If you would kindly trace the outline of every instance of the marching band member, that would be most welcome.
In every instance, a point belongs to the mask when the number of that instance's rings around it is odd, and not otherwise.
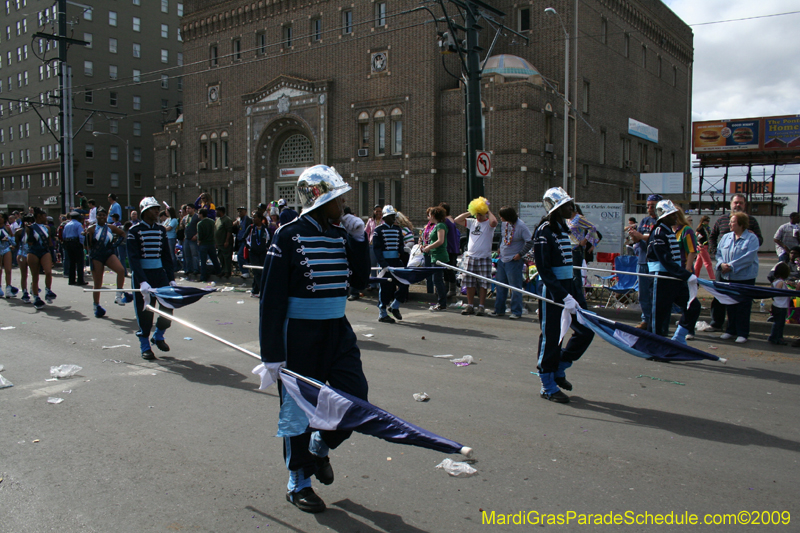
[[[402,228],[395,224],[397,212],[392,205],[385,205],[382,210],[382,221],[375,229],[373,236],[373,250],[379,265],[383,269],[390,267],[404,267],[401,256],[404,246],[404,240]],[[389,281],[381,282],[379,288],[379,322],[394,323],[395,319],[403,320],[399,310],[400,304],[408,300],[409,286],[400,282],[388,272],[386,277]]]

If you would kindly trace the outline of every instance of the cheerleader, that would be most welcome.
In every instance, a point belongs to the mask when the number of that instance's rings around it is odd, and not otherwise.
[[[15,234],[17,261],[20,273],[22,292],[21,302],[28,304],[32,303],[27,289],[28,285],[28,262],[27,258],[29,251],[27,240],[27,232],[29,225],[33,223],[33,217],[30,215],[26,215],[22,218],[22,222]]]
[[[10,298],[15,297],[19,290],[11,285],[12,259],[12,255],[14,251],[14,237],[10,226],[7,221],[7,217],[4,212],[0,212],[0,297]],[[2,289],[2,273],[5,272],[6,286],[5,284],[5,294]]]
[[[132,295],[123,292],[125,277],[125,271],[116,254],[117,245],[125,239],[125,233],[121,228],[107,223],[108,217],[107,211],[101,206],[96,213],[96,224],[88,227],[85,232],[86,238],[86,246],[89,251],[92,275],[95,290],[102,288],[104,272],[106,266],[117,274],[117,292],[114,304],[125,305],[133,300]],[[100,292],[93,292],[94,301],[93,308],[95,317],[100,318],[106,314],[105,309],[100,306]]]
[[[582,288],[573,275],[572,245],[569,237],[570,231],[567,222],[573,217],[575,210],[573,199],[560,187],[548,189],[542,201],[549,214],[543,218],[534,234],[534,250],[536,266],[543,284],[541,296],[559,303],[574,313],[576,308],[587,308]],[[560,343],[560,326],[561,306],[539,300],[541,331],[539,342],[538,370],[542,384],[540,396],[544,399],[560,403],[568,403],[571,399],[559,389],[572,390],[572,385],[566,378],[566,371],[588,348],[594,336],[593,332],[573,319],[571,326],[574,332],[564,349]]]
[[[28,251],[27,261],[31,276],[31,292],[34,298],[34,307],[40,311],[46,303],[51,304],[57,298],[56,294],[52,292],[52,268],[53,262],[51,250],[51,245],[53,238],[53,230],[47,223],[47,216],[45,211],[39,208],[34,208],[34,223],[26,228],[27,235]],[[40,268],[45,272],[45,301],[39,298],[39,284]]]

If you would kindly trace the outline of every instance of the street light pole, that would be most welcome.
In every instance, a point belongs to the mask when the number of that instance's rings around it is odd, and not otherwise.
[[[565,63],[564,68],[565,72],[564,81],[564,102],[563,153],[563,189],[568,192],[568,175],[569,167],[568,158],[569,110],[570,106],[569,99],[569,56],[570,36],[558,12],[553,7],[549,7],[545,9],[545,14],[557,16],[565,35]]]
[[[93,136],[97,137],[101,135],[107,135],[115,137],[119,139],[125,143],[126,149],[126,187],[127,191],[126,204],[125,208],[127,212],[127,218],[130,219],[130,211],[133,207],[131,203],[130,178],[130,158],[129,141],[118,135],[104,132],[92,131]]]

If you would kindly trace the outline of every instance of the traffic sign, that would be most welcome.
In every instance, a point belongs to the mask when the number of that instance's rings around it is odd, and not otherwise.
[[[478,176],[485,178],[490,177],[492,170],[491,154],[487,151],[477,151],[476,162],[476,168]]]

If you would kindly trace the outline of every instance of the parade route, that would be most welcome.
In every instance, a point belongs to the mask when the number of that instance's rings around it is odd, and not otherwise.
[[[535,355],[539,326],[528,313],[520,320],[460,315],[457,311],[430,313],[422,302],[411,301],[402,308],[403,322],[380,324],[374,298],[347,303],[347,316],[358,336],[371,402],[417,425],[473,448],[475,476],[455,479],[436,467],[447,455],[356,434],[330,455],[337,480],[330,486],[314,485],[329,509],[318,516],[304,513],[285,501],[286,468],[282,460],[282,440],[275,437],[279,407],[276,387],[259,392],[259,378],[250,373],[257,361],[175,323],[165,335],[172,350],[151,362],[140,359],[133,307],[113,305],[113,293],[103,294],[106,318],[93,318],[90,295],[56,276],[53,287],[59,298],[38,312],[18,299],[0,301],[1,374],[15,386],[0,390],[0,516],[4,532],[282,531],[405,532],[518,531],[540,525],[504,525],[498,517],[520,513],[526,521],[544,514],[689,514],[704,515],[789,511],[792,522],[800,521],[796,490],[800,467],[800,430],[795,409],[800,401],[800,351],[767,344],[764,335],[755,335],[745,346],[719,340],[717,335],[699,333],[691,345],[727,358],[729,362],[655,363],[625,354],[598,338],[567,374],[574,387],[569,404],[560,405],[540,399]],[[205,329],[258,353],[258,302],[244,292],[217,292],[175,314]],[[561,531],[676,531],[686,527],[641,525],[579,525],[577,521],[554,527]],[[75,377],[48,382],[50,366],[73,363],[83,368]],[[440,355],[473,356],[476,363],[461,368]],[[708,531],[739,531],[748,527],[725,525],[696,526]],[[413,393],[428,392],[430,402],[415,402]],[[49,397],[64,398],[60,404],[48,404]]]

